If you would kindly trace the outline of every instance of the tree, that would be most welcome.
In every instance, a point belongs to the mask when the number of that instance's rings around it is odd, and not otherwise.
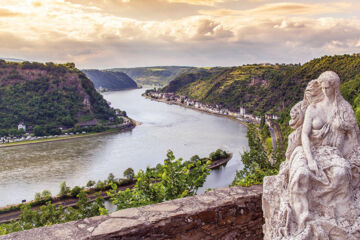
[[[38,192],[36,192],[34,198],[35,201],[40,201],[41,199],[41,194]]]
[[[43,190],[41,194],[41,198],[44,199],[50,199],[52,196],[50,191],[48,190]]]
[[[91,180],[89,180],[86,185],[86,187],[91,187],[95,185],[95,181]]]
[[[80,192],[82,189],[78,186],[76,186],[72,188],[70,192],[70,195],[75,198],[76,196],[77,198],[77,196]]]
[[[115,177],[113,173],[110,173],[108,176],[107,180],[109,181],[107,182],[113,182],[115,179]]]
[[[126,179],[132,180],[134,177],[134,170],[131,168],[129,168],[125,170],[123,174]]]
[[[119,209],[131,207],[135,207],[164,201],[187,196],[194,195],[199,187],[203,186],[204,183],[209,172],[208,166],[212,163],[209,161],[197,161],[196,163],[189,161],[183,162],[181,157],[176,160],[173,152],[169,150],[163,165],[152,168],[148,167],[145,171],[141,170],[136,175],[137,182],[133,189],[128,189],[124,191],[117,191],[117,187],[116,184],[112,184],[112,189],[108,193],[113,203]]]
[[[33,131],[35,136],[44,136],[45,134],[44,129],[38,125],[34,127]]]
[[[70,190],[69,186],[68,188],[65,181],[63,181],[60,185],[60,189],[59,196],[62,197],[66,196],[70,191]]]

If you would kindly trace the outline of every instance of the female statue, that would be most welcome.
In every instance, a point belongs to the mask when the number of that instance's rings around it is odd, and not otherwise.
[[[305,91],[304,100],[294,106],[291,112],[290,126],[295,130],[289,137],[288,148],[286,154],[287,160],[282,164],[279,175],[265,178],[264,183],[263,206],[266,221],[265,228],[265,239],[360,239],[360,198],[356,197],[359,192],[359,172],[360,168],[359,131],[353,111],[349,103],[344,100],[340,93],[340,80],[336,72],[328,71],[321,74],[318,79],[312,80],[308,85]]]

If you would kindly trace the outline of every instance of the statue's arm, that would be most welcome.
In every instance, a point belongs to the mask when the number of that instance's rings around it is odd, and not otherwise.
[[[312,129],[312,125],[313,115],[312,108],[313,107],[309,106],[305,114],[301,137],[302,145],[307,161],[309,168],[314,171],[317,172],[317,167],[316,163],[313,158],[311,150],[310,136]]]

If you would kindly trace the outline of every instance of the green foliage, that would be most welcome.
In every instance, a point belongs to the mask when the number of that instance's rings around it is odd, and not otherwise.
[[[110,90],[119,90],[126,89],[137,88],[137,85],[134,80],[129,77],[129,76],[122,72],[116,72],[105,70],[107,71],[93,70],[83,70],[83,71],[87,76],[94,84],[95,88],[99,89],[101,87]]]
[[[266,66],[254,64],[236,67],[221,67],[207,69],[203,68],[193,69],[179,76],[163,89],[163,91],[170,92],[175,92],[180,95],[184,95],[204,103],[221,105],[237,112],[240,106],[245,107],[247,112],[254,113],[260,115],[267,113],[278,113],[293,105],[302,99],[305,88],[309,81],[316,78],[324,71],[331,70],[338,73],[343,83],[353,80],[349,85],[345,85],[342,89],[344,96],[352,104],[359,91],[359,84],[360,64],[360,54],[355,54],[351,55],[345,55],[325,56],[320,58],[314,59],[303,65],[276,65]],[[349,87],[349,91],[343,90]]]
[[[81,192],[82,188],[78,186],[75,186],[71,189],[70,194],[72,197],[77,197],[77,195]]]
[[[78,195],[78,201],[76,204],[77,209],[69,207],[71,208],[64,209],[61,205],[57,206],[48,201],[46,205],[41,206],[39,210],[31,209],[31,205],[23,205],[21,208],[22,213],[19,217],[19,220],[6,224],[0,224],[0,235],[2,235],[10,233],[34,228],[67,222],[100,215],[108,212],[105,209],[104,203],[104,199],[98,194],[94,203],[90,203],[86,193],[82,190]]]
[[[150,204],[187,196],[194,195],[199,187],[203,186],[204,183],[209,172],[208,166],[210,165],[211,161],[189,161],[183,162],[181,158],[176,160],[172,151],[168,151],[167,157],[164,161],[164,165],[159,165],[155,168],[147,168],[145,171],[141,170],[136,174],[137,182],[133,189],[128,189],[124,191],[117,191],[117,186],[113,183],[113,189],[108,192],[114,205],[119,209],[134,207]]]
[[[284,160],[282,150],[279,145],[279,151],[275,151],[272,156],[275,163],[271,164],[269,160],[266,152],[263,146],[263,144],[258,136],[256,127],[252,125],[249,125],[247,134],[249,146],[250,150],[244,152],[242,156],[242,160],[244,167],[242,170],[236,172],[235,180],[234,178],[232,185],[249,186],[255,184],[261,184],[265,176],[273,175],[277,174],[279,167],[280,163]]]
[[[95,89],[90,80],[70,63],[64,65],[49,63],[44,64],[25,62],[23,63],[6,63],[0,65],[0,106],[0,130],[5,131],[7,135],[10,129],[16,129],[19,123],[23,122],[28,126],[36,127],[36,135],[55,135],[60,133],[59,128],[61,126],[71,127],[79,121],[78,116],[81,116],[87,112],[94,118],[107,120],[111,117],[115,117],[115,112]],[[83,104],[85,95],[90,101],[90,110]]]
[[[51,198],[52,196],[50,191],[48,190],[43,190],[41,194],[41,199],[47,200]]]
[[[161,86],[166,84],[173,80],[177,76],[182,73],[188,71],[192,67],[174,66],[163,66],[159,67],[147,67],[125,68],[117,68],[108,71],[115,72],[123,72],[127,74],[139,84],[144,85],[156,85]]]
[[[216,161],[220,159],[225,159],[231,156],[229,155],[231,154],[229,154],[225,151],[221,149],[217,149],[217,150],[209,155],[209,159],[212,161]],[[195,155],[194,157],[196,157]]]
[[[95,185],[97,183],[95,181],[91,180],[89,180],[86,185],[86,187],[91,187]]]
[[[133,179],[134,177],[134,170],[131,168],[129,168],[125,170],[123,174],[123,176],[127,179]]]
[[[70,193],[70,188],[68,187],[67,186],[65,181],[60,184],[60,189],[59,196],[62,197],[63,197]]]

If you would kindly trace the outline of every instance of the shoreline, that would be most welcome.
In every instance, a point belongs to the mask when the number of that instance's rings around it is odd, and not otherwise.
[[[10,204],[6,206],[0,208],[3,212],[4,210],[9,209],[10,210],[0,213],[0,224],[7,223],[13,220],[17,220],[19,215],[22,214],[21,210],[17,208],[18,209],[11,209],[11,207],[18,207],[24,203],[20,203],[16,204]],[[53,204],[57,206],[62,206],[66,208],[75,206],[79,198],[68,196],[64,198],[57,196],[52,196],[49,200]],[[111,199],[106,193],[110,189],[102,189],[97,191],[95,187],[91,187],[86,189],[86,191],[90,201],[91,202],[95,201],[95,193],[100,193],[102,197],[106,200]],[[226,158],[222,158],[213,162],[208,168],[211,170],[218,170],[221,166],[225,166],[233,157],[233,153],[229,153],[229,156]],[[127,183],[118,185],[118,191],[122,191],[128,188],[132,189],[136,183],[136,179],[132,179]],[[30,207],[32,210],[36,210],[41,209],[39,208],[45,204],[36,204]],[[24,204],[31,204],[34,200],[31,201]]]
[[[189,109],[205,113],[210,114],[215,116],[224,117],[229,119],[234,120],[238,122],[243,125],[243,126],[248,127],[248,123],[237,118],[232,116],[215,113],[211,112],[201,109],[190,106],[174,101],[169,101],[161,99],[152,98],[148,96],[144,95],[142,95],[146,98],[150,100],[158,102],[165,103],[169,105],[176,105]]]
[[[134,128],[142,124],[141,122],[138,122],[130,118],[129,119],[131,120],[132,124],[127,126],[123,128],[120,128],[110,129],[102,132],[90,133],[75,135],[71,136],[61,137],[49,139],[44,139],[29,141],[10,143],[0,144],[0,149],[5,148],[15,147],[28,145],[35,144],[39,144],[52,142],[61,141],[71,140],[81,138],[93,137],[110,134],[115,133],[119,133],[132,130]]]

